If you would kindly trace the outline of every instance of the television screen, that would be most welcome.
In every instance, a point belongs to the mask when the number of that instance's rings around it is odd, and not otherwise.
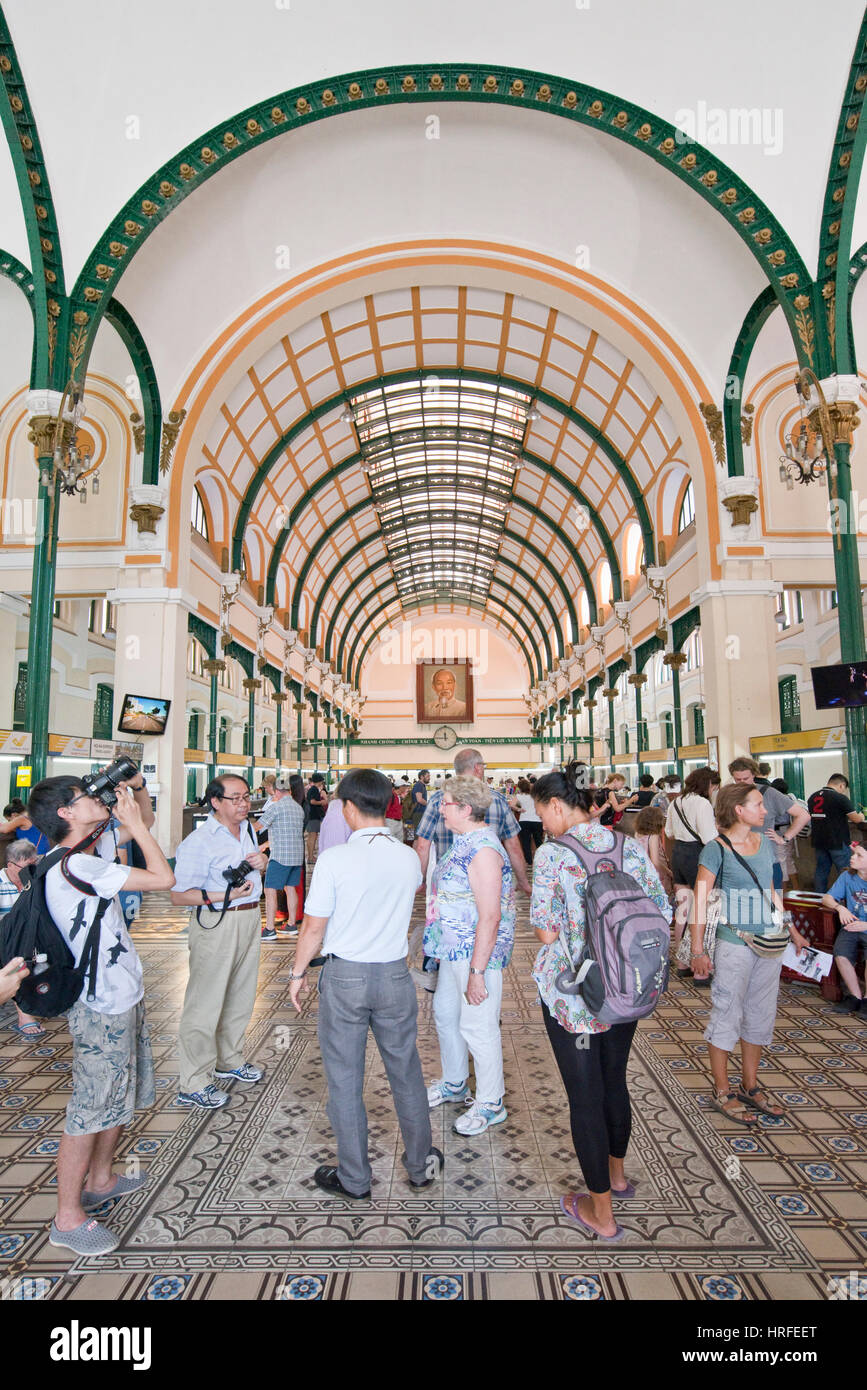
[[[846,707],[857,707],[867,705],[867,661],[812,668],[812,676],[816,709],[826,709]]]
[[[171,700],[127,694],[124,698],[118,724],[118,732],[146,735],[162,735],[165,731]]]

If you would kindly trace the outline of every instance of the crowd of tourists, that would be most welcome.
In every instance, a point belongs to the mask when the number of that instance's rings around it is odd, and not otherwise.
[[[478,749],[457,753],[452,774],[431,785],[430,770],[396,781],[372,770],[350,770],[329,797],[323,775],[265,780],[256,814],[247,780],[232,773],[214,778],[201,798],[208,815],[177,847],[173,869],[152,837],[153,811],[141,773],[114,779],[109,797],[71,775],[46,779],[3,813],[6,867],[0,871],[3,956],[0,1002],[16,999],[18,1034],[39,1037],[44,1019],[64,1014],[73,1042],[72,1090],[57,1160],[57,1209],[49,1240],[84,1256],[107,1253],[118,1238],[90,1214],[97,1205],[139,1189],[148,1175],[115,1175],[113,1160],[135,1110],[153,1103],[154,1083],[142,969],[128,926],[143,893],[162,890],[189,913],[189,975],[179,1028],[179,1105],[209,1112],[229,1105],[231,1083],[258,1085],[265,1072],[245,1057],[245,1036],[255,1002],[261,945],[288,936],[296,942],[288,995],[300,1012],[312,968],[318,969],[318,1029],[337,1159],[312,1175],[323,1190],[352,1201],[369,1198],[372,1178],[362,1088],[369,1031],[382,1054],[402,1134],[407,1182],[421,1190],[440,1178],[445,1159],[433,1142],[431,1111],[452,1106],[457,1133],[473,1137],[509,1119],[500,1024],[504,973],[513,955],[517,893],[529,896],[529,921],[541,946],[532,969],[543,1023],[567,1097],[574,1148],[585,1188],[563,1194],[561,1210],[580,1230],[605,1242],[622,1239],[617,1204],[635,1193],[624,1169],[632,1126],[626,1066],[638,1022],[652,1011],[667,986],[669,966],[711,994],[706,1032],[715,1107],[729,1121],[746,1127],[784,1110],[758,1078],[763,1048],[773,1041],[783,951],[809,948],[784,907],[781,891],[794,880],[793,841],[807,833],[813,840],[816,892],[840,920],[834,955],[850,1015],[867,1010],[860,966],[867,947],[867,850],[851,836],[863,819],[839,774],[802,804],[749,757],[734,758],[727,782],[707,766],[685,778],[642,776],[634,793],[616,773],[597,786],[583,763],[494,785]],[[417,983],[431,994],[442,1074],[426,1084],[417,1051]],[[410,930],[419,893],[425,894],[424,921]],[[740,1077],[731,1079],[731,1053],[740,1050]],[[41,936],[26,937],[38,911]]]

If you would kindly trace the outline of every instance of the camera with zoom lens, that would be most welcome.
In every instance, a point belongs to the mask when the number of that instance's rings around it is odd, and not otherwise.
[[[230,888],[240,887],[254,871],[252,867],[246,860],[242,860],[240,864],[236,866],[227,868],[222,871],[222,876],[227,882]]]
[[[126,781],[137,775],[139,770],[138,765],[126,756],[121,756],[97,773],[86,775],[80,779],[86,796],[99,800],[108,809],[112,809],[117,803],[119,783]]]

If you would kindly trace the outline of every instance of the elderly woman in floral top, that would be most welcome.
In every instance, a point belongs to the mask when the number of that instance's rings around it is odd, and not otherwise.
[[[572,1139],[588,1193],[569,1193],[560,1200],[563,1213],[591,1235],[608,1242],[621,1239],[626,1231],[614,1220],[612,1200],[634,1196],[634,1187],[625,1177],[624,1162],[631,1130],[631,1109],[625,1071],[636,1024],[603,1025],[587,1010],[580,995],[563,995],[555,984],[560,973],[572,969],[584,946],[584,889],[588,873],[572,851],[550,839],[536,852],[530,920],[542,945],[532,974],[540,993],[544,1022],[569,1099]],[[546,833],[553,837],[569,836],[588,851],[612,850],[619,833],[601,825],[593,817],[593,793],[578,785],[573,768],[543,776],[532,791]],[[657,874],[643,850],[631,839],[624,836],[623,866],[668,918],[672,910]]]
[[[511,863],[496,833],[484,823],[492,798],[492,789],[476,777],[459,775],[447,783],[440,810],[454,841],[434,870],[424,941],[424,954],[440,961],[433,1011],[441,1049],[442,1077],[428,1088],[430,1108],[449,1102],[472,1105],[453,1126],[459,1134],[476,1135],[506,1119],[500,1018],[503,972],[513,950],[515,914]],[[474,1105],[467,1085],[470,1051],[473,1057],[476,1080],[476,1097]]]

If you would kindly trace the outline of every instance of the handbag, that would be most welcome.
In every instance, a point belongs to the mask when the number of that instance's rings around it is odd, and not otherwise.
[[[672,803],[676,814],[684,827],[693,839],[689,841],[675,840],[672,855],[672,867],[679,875],[678,882],[682,882],[687,886],[694,888],[699,865],[699,858],[705,843],[691,826],[681,810],[678,799]],[[675,856],[678,862],[675,866]]]
[[[771,959],[781,957],[790,943],[791,937],[786,925],[786,917],[781,917],[777,908],[772,906],[771,918],[776,930],[769,933],[745,932],[733,927],[730,928],[750,949],[760,959]],[[765,898],[768,890],[763,888],[749,863],[736,851],[727,836],[721,833],[719,837],[727,846],[737,860],[748,872]]]
[[[714,879],[714,885],[708,893],[706,919],[703,936],[703,951],[713,963],[718,926],[726,924],[723,908],[724,898],[721,887],[724,861],[724,856],[721,849],[720,865]],[[691,937],[687,924],[675,953],[675,958],[678,965],[685,968],[691,965]]]

